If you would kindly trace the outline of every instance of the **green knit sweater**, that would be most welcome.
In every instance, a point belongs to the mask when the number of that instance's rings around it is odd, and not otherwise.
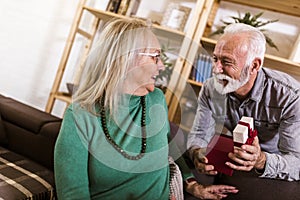
[[[123,157],[107,140],[103,132],[100,117],[90,113],[74,104],[70,105],[65,113],[62,125],[55,147],[55,178],[58,200],[69,199],[107,199],[111,200],[116,199],[127,199],[160,200],[169,198],[169,179],[168,156],[168,141],[169,127],[166,102],[163,94],[160,90],[156,89],[154,91],[146,95],[146,121],[147,147],[145,156],[139,160],[129,160]],[[139,96],[123,95],[123,101],[114,120],[107,120],[107,125],[112,139],[124,150],[131,155],[135,155],[139,154],[141,147],[141,130],[140,123],[142,112]]]

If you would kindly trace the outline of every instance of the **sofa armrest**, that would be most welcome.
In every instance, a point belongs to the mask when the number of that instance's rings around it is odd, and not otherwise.
[[[62,120],[61,119],[44,112],[29,106],[10,98],[0,95],[0,105],[1,115],[3,120],[9,122],[27,130],[33,133],[38,134],[44,124],[51,122],[59,122]]]
[[[5,97],[0,94],[0,110],[3,124],[5,128],[5,132],[6,136],[7,144],[3,145],[10,150],[22,155],[46,167],[51,170],[53,170],[53,163],[54,145],[60,129],[62,119],[29,106],[10,98]]]

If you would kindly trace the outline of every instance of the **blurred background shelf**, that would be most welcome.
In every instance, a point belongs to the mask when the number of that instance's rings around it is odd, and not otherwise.
[[[194,117],[194,113],[187,115],[183,112],[188,112],[183,101],[187,97],[196,100],[203,83],[195,81],[190,78],[193,67],[193,62],[199,53],[199,49],[203,48],[211,56],[216,43],[216,39],[209,38],[209,34],[211,30],[217,12],[218,12],[220,3],[227,2],[248,6],[265,10],[275,11],[279,13],[284,13],[299,18],[300,16],[300,1],[288,0],[284,1],[280,0],[254,0],[250,1],[238,0],[188,0],[195,3],[192,13],[193,13],[192,20],[186,26],[185,31],[180,31],[159,25],[154,22],[152,25],[154,33],[160,38],[164,38],[173,45],[178,45],[178,50],[174,65],[172,74],[165,93],[167,103],[169,110],[169,120],[174,122],[182,126],[184,130],[189,130],[191,122]],[[75,38],[78,34],[86,39],[84,52],[81,54],[80,63],[76,74],[80,74],[83,68],[83,64],[89,51],[92,46],[95,37],[107,21],[113,18],[131,18],[137,16],[127,16],[118,14],[108,11],[100,10],[88,5],[86,0],[80,0],[73,22],[58,69],[48,101],[46,108],[46,112],[52,112],[55,100],[59,100],[64,102],[68,105],[72,100],[71,96],[65,92],[61,91],[60,87],[74,42]],[[282,57],[266,54],[265,56],[264,67],[274,69],[288,73],[300,81],[300,63]],[[88,21],[92,24],[88,31],[80,27],[84,13],[90,13],[94,18]],[[294,43],[294,49],[299,49],[300,37],[299,35],[297,42]],[[181,122],[190,124],[187,126]],[[77,83],[75,77],[74,83]]]

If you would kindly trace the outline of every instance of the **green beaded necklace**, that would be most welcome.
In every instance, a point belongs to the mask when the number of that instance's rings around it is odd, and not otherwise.
[[[146,119],[146,105],[145,96],[141,96],[141,100],[140,102],[142,107],[141,126],[142,135],[141,140],[141,149],[139,154],[134,156],[130,155],[123,150],[111,137],[108,130],[106,120],[104,105],[104,98],[102,98],[101,103],[101,108],[100,112],[102,127],[104,134],[107,140],[121,155],[130,160],[137,160],[141,159],[144,155],[146,151]]]

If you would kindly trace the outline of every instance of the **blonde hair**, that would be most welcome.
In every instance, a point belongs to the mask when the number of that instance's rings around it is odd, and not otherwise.
[[[142,21],[137,19],[113,19],[107,23],[106,27],[101,32],[93,48],[87,58],[81,78],[73,100],[89,111],[93,113],[95,104],[100,102],[98,101],[104,98],[104,106],[109,108],[111,112],[117,109],[119,101],[119,97],[122,87],[122,83],[126,75],[129,66],[136,64],[136,53],[140,51],[144,51],[145,49],[150,48],[150,38],[154,36],[149,25]]]

